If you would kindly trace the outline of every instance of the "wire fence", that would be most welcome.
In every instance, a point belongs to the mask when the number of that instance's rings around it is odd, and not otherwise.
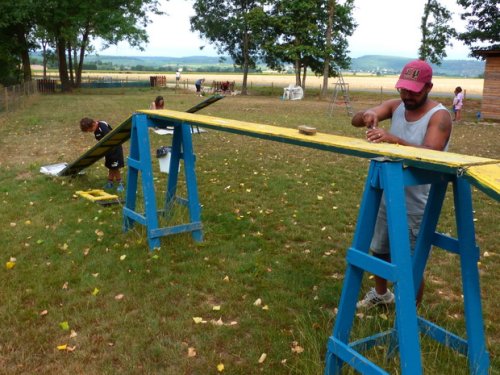
[[[36,81],[28,81],[23,83],[5,87],[0,84],[0,112],[6,112],[11,111],[24,106],[28,98],[38,94],[38,89]]]

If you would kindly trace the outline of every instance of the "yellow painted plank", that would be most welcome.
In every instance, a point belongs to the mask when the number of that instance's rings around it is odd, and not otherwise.
[[[259,136],[281,141],[298,144],[308,147],[331,150],[336,152],[365,157],[383,156],[398,159],[402,159],[409,164],[416,165],[425,169],[446,171],[448,173],[459,173],[465,169],[469,178],[477,182],[476,186],[495,192],[500,192],[500,183],[498,179],[500,171],[496,168],[487,168],[487,165],[498,165],[499,160],[467,155],[385,143],[371,143],[364,139],[341,136],[323,133],[317,133],[311,136],[299,133],[298,129],[289,128],[241,121],[168,110],[139,110],[138,112],[169,120],[175,120],[191,124],[223,131],[230,131],[252,136]],[[474,166],[482,166],[482,168],[470,169]]]
[[[101,158],[111,149],[129,140],[132,123],[132,116],[131,116],[121,124],[115,128],[91,148],[84,153],[77,159],[60,172],[59,175],[62,176],[72,175],[76,174]]]
[[[192,114],[168,110],[157,111],[155,110],[142,110],[138,112],[154,115],[161,118],[185,121],[203,126],[209,126],[215,129],[223,130],[235,130],[247,133],[252,133],[256,135],[267,135],[294,140],[298,140],[315,145],[333,146],[347,150],[353,150],[385,156],[419,161],[434,164],[441,164],[452,167],[461,167],[480,164],[493,163],[497,160],[492,159],[446,152],[437,151],[385,143],[371,143],[363,139],[328,134],[319,132],[312,136],[302,134],[296,129],[240,121],[209,116]]]
[[[464,173],[474,185],[487,193],[495,199],[500,201],[500,162],[495,164],[491,164],[478,166],[473,166],[465,169]]]
[[[90,149],[83,154],[76,160],[59,172],[59,176],[64,176],[73,175],[78,173],[87,167],[100,159],[111,149],[126,142],[130,137],[132,122],[132,116],[115,128],[98,142],[95,146]],[[196,112],[224,98],[224,96],[218,95],[213,95],[187,110],[187,112],[192,113]]]

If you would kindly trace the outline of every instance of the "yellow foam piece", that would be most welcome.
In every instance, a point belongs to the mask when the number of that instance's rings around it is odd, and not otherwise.
[[[84,198],[94,202],[98,201],[109,200],[117,199],[120,198],[116,195],[110,194],[101,189],[92,189],[94,190],[80,191],[76,191],[75,195],[76,194]]]
[[[312,136],[302,134],[296,129],[220,118],[216,117],[169,110],[138,110],[137,112],[146,114],[159,118],[182,121],[187,123],[217,130],[233,132],[246,135],[268,138],[274,140],[327,150],[369,158],[380,156],[403,160],[410,165],[414,165],[424,169],[443,171],[447,173],[464,173],[472,183],[495,199],[500,201],[500,175],[499,160],[448,152],[443,152],[420,148],[384,143],[371,143],[364,139],[341,136],[319,132]]]

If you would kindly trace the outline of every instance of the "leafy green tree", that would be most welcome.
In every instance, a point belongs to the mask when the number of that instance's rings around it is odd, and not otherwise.
[[[480,57],[480,55],[475,53],[476,50],[493,49],[497,50],[500,49],[500,21],[500,12],[498,4],[498,0],[457,0],[456,2],[464,8],[464,13],[461,14],[461,19],[467,21],[466,31],[459,34],[458,39],[463,41],[470,48],[472,56]],[[489,47],[484,45],[489,43]]]
[[[335,75],[338,68],[349,66],[350,60],[347,55],[347,36],[352,35],[356,25],[352,19],[353,0],[348,0],[341,3],[333,0],[280,0],[273,3],[269,15],[269,25],[266,30],[265,41],[263,45],[265,59],[268,65],[274,69],[285,70],[287,65],[293,65],[296,79],[296,84],[305,88],[305,82],[308,69],[312,70],[315,74],[330,77]]]
[[[150,14],[161,14],[158,8],[160,0],[95,0],[91,2],[75,2],[71,0],[47,0],[44,5],[43,10],[38,17],[40,26],[44,28],[54,40],[58,58],[59,74],[63,91],[69,91],[72,86],[79,86],[81,82],[81,74],[85,55],[91,48],[91,41],[95,38],[100,37],[109,45],[125,40],[132,46],[140,47],[149,40],[144,27],[149,23]]]
[[[19,57],[12,54],[11,43],[8,37],[7,39],[0,28],[0,85],[8,86],[19,82],[21,74],[19,69],[20,63]]]
[[[191,30],[198,32],[200,36],[216,47],[217,51],[221,54],[228,55],[233,59],[235,65],[240,67],[243,72],[242,94],[247,95],[247,79],[249,70],[255,68],[259,54],[260,40],[260,27],[264,14],[263,8],[264,2],[260,0],[194,0],[195,16],[190,18]]]
[[[450,26],[452,14],[448,9],[440,4],[438,0],[427,0],[421,22],[421,29],[422,35],[421,44],[419,48],[419,58],[440,65],[442,60],[447,56],[445,50],[447,46],[452,46],[451,40],[458,35],[454,28]]]
[[[319,28],[316,22],[321,15],[320,10],[317,6],[317,1],[313,0],[288,0],[284,1],[277,1],[273,3],[269,12],[268,25],[266,29],[265,40],[263,45],[265,60],[268,66],[276,70],[281,71],[285,70],[287,65],[293,65],[295,74],[295,85],[305,87],[305,79],[308,66],[314,61],[310,58],[321,53],[316,49],[315,40],[319,33]]]
[[[354,21],[352,14],[354,6],[354,1],[346,1],[342,4],[337,4],[337,0],[328,0],[326,5],[327,9],[328,19],[325,32],[319,35],[325,35],[324,46],[323,77],[323,84],[321,94],[322,97],[326,97],[328,89],[328,78],[335,76],[340,69],[348,68],[351,60],[347,55],[348,51],[348,44],[347,37],[352,35],[357,25]],[[317,70],[315,75],[320,75]]]
[[[5,66],[1,69],[11,82],[14,77],[16,82],[20,81],[21,77],[26,81],[31,79],[31,69],[29,59],[29,51],[35,47],[35,45],[30,37],[30,33],[34,23],[34,17],[40,5],[30,0],[2,0],[0,3],[0,44],[2,44],[0,51],[0,59]],[[22,75],[15,73],[21,71]]]
[[[47,31],[39,26],[35,26],[34,33],[34,38],[38,43],[37,48],[41,48],[42,59],[41,64],[43,68],[43,79],[47,79],[47,67],[50,60],[52,63],[55,58],[55,54],[53,48],[53,42],[50,37]],[[32,58],[31,60],[32,64],[34,62]]]
[[[22,66],[25,80],[31,79],[29,51],[35,47],[34,37],[38,37],[43,47],[44,43],[52,44],[56,52],[58,62],[59,74],[63,91],[68,91],[73,86],[79,86],[81,79],[81,73],[85,54],[91,49],[91,41],[95,38],[99,37],[109,44],[115,44],[126,39],[132,46],[140,47],[149,40],[145,30],[151,14],[161,14],[158,8],[160,0],[95,0],[91,1],[55,0],[36,1],[32,0],[1,0],[0,7],[0,60],[8,66],[7,72],[17,70],[17,66]],[[9,72],[11,77],[16,75]]]

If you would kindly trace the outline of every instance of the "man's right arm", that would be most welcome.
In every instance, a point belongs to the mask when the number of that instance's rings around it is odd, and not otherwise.
[[[391,118],[394,110],[399,104],[401,100],[388,100],[375,107],[365,110],[357,112],[353,117],[351,121],[351,124],[356,127],[362,127],[375,128],[378,126],[378,122]]]

